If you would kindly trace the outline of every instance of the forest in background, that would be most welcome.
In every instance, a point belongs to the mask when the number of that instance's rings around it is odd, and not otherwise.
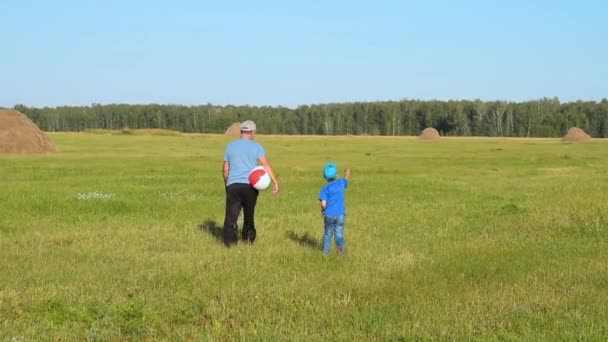
[[[255,120],[260,134],[312,135],[419,135],[424,128],[433,127],[445,136],[562,137],[570,127],[578,126],[594,137],[608,137],[608,100],[597,101],[582,101],[561,103],[558,98],[545,98],[536,100],[522,102],[469,100],[435,101],[410,100],[373,102],[334,103],[299,106],[295,108],[263,106],[220,106],[211,104],[190,106],[167,104],[93,104],[89,106],[32,107],[17,105],[12,108],[25,114],[43,130],[51,132],[64,131],[83,131],[89,129],[148,129],[152,128],[176,130],[187,133],[223,133],[232,123],[247,120]]]

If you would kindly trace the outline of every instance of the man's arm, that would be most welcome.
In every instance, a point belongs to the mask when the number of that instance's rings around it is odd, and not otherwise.
[[[230,167],[228,162],[226,161],[223,162],[223,167],[222,169],[223,173],[223,177],[225,185],[227,185],[227,183],[229,172]]]
[[[272,167],[265,156],[259,158],[259,161],[271,177],[273,184],[273,195],[276,195],[279,191],[279,186],[278,181],[276,178]]]

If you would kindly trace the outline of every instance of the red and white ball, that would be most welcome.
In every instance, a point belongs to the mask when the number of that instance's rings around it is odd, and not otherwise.
[[[264,190],[269,187],[271,183],[271,179],[269,175],[266,171],[263,166],[257,166],[250,172],[249,177],[249,182],[252,187],[258,190]]]

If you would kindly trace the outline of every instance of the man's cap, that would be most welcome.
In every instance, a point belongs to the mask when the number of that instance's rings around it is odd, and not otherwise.
[[[255,122],[251,121],[252,120],[248,120],[243,122],[240,124],[240,130],[242,131],[249,132],[256,131],[256,126]]]

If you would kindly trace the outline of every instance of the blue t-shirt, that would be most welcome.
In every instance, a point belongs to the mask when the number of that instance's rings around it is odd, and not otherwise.
[[[346,214],[344,190],[348,187],[348,181],[342,178],[326,184],[321,190],[319,196],[319,200],[323,200],[327,202],[325,210],[325,216],[331,217],[334,216],[342,216]]]
[[[228,144],[225,152],[224,159],[229,165],[229,171],[227,185],[238,183],[249,184],[248,178],[250,171],[258,165],[258,160],[266,155],[262,146],[258,143],[252,140],[244,139],[239,139]]]

